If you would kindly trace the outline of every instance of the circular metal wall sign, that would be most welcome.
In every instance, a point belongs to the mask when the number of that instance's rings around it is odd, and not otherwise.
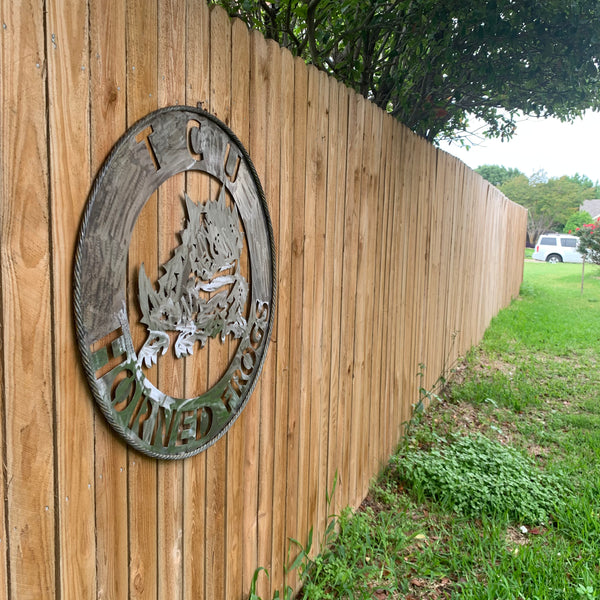
[[[275,256],[272,228],[262,187],[247,152],[232,132],[219,120],[199,108],[174,106],[153,112],[132,127],[115,146],[97,178],[90,195],[80,231],[74,268],[74,308],[77,334],[82,360],[93,395],[109,423],[127,442],[145,454],[159,458],[183,458],[198,453],[219,439],[230,427],[249,399],[264,362],[273,322],[275,294]],[[176,198],[160,197],[159,202],[174,202],[183,208],[183,228],[167,262],[159,266],[161,275],[146,272],[145,264],[128,265],[130,242],[138,216],[153,193],[168,179],[182,172],[198,172],[211,181],[206,197],[195,198],[186,191]],[[175,397],[159,389],[145,373],[167,353],[176,359],[192,360],[208,344],[227,343],[231,357],[223,375],[206,391],[190,398]],[[144,340],[134,344],[128,299],[137,303],[135,312],[142,316],[134,326],[144,331]]]

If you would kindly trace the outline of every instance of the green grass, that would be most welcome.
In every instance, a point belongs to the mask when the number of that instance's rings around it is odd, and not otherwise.
[[[426,413],[415,415],[407,436],[357,512],[344,511],[337,519],[337,541],[304,567],[303,599],[421,599],[430,598],[501,599],[600,599],[600,352],[600,268],[587,264],[583,296],[581,292],[581,265],[526,263],[521,296],[494,319],[482,342],[453,371],[445,391]]]

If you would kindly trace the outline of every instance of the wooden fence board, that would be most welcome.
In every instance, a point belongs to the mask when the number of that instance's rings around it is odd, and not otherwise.
[[[364,104],[364,124],[362,144],[362,153],[366,158],[360,163],[360,182],[358,186],[358,234],[356,256],[357,262],[354,322],[355,326],[352,389],[352,406],[351,445],[350,464],[357,464],[357,469],[349,469],[349,503],[355,506],[360,497],[365,497],[362,493],[362,483],[369,432],[369,415],[365,411],[364,393],[368,376],[366,372],[367,340],[367,333],[370,323],[368,309],[372,302],[372,292],[369,268],[369,233],[370,221],[376,214],[375,198],[369,194],[370,158],[374,154],[373,133],[373,111],[371,104]],[[353,293],[351,288],[347,293]]]
[[[7,405],[4,386],[5,381],[4,372],[4,338],[2,333],[6,327],[4,319],[4,305],[2,288],[3,274],[0,267],[0,414],[1,418],[0,429],[0,449],[4,465],[6,462],[5,454],[6,450],[5,437],[6,433]],[[0,593],[4,598],[9,598],[8,563],[7,515],[5,509],[5,501],[0,503]],[[4,122],[6,118],[4,109],[5,103],[4,89],[0,86],[0,234],[4,236],[4,221],[5,217],[3,206],[5,202],[5,165],[3,148],[6,140],[1,132],[5,131]],[[1,36],[0,41],[0,73],[4,73],[7,67],[3,59],[7,40],[6,36]],[[6,484],[7,470],[5,466],[0,477],[0,498],[6,498]],[[0,258],[4,261],[4,249],[0,247]],[[0,4],[3,9],[4,4]]]
[[[327,215],[325,258],[326,262],[324,275],[326,279],[325,299],[326,313],[330,318],[325,318],[324,343],[324,351],[328,357],[329,373],[325,369],[326,386],[329,409],[327,445],[326,449],[327,465],[326,483],[329,493],[334,492],[332,496],[332,505],[328,507],[329,514],[335,512],[337,489],[333,490],[333,483],[339,474],[338,441],[340,435],[339,420],[338,384],[339,378],[341,277],[342,273],[341,265],[343,241],[342,232],[344,219],[343,204],[345,173],[345,160],[340,149],[346,144],[347,118],[342,111],[347,107],[341,85],[330,83],[329,117],[327,137],[328,141]]]
[[[244,473],[244,432],[247,426],[245,411],[227,434],[226,531],[226,554],[225,597],[237,598],[242,596],[243,590],[242,567],[242,540],[244,505],[243,483]],[[231,43],[231,87],[233,91],[231,99],[231,127],[246,148],[249,143],[249,122],[246,115],[249,101],[249,81],[247,76],[250,66],[250,39],[246,24],[236,19],[232,24]]]
[[[125,600],[128,596],[127,452],[125,444],[118,439],[99,411],[95,411],[94,427],[95,435],[95,511],[96,533],[96,579],[97,597],[103,599]],[[91,132],[91,173],[95,176],[114,144],[126,128],[126,110],[125,7],[119,0],[107,0],[90,4],[90,88],[91,108],[90,112]],[[90,394],[82,394],[80,401],[85,404]]]
[[[157,477],[157,559],[158,567],[157,594],[159,598],[183,599],[183,464],[179,462],[164,461],[158,464]],[[185,84],[186,10],[185,0],[167,0],[158,4],[157,26],[158,32],[158,103],[159,107],[185,103]],[[179,244],[178,236],[183,218],[182,203],[186,185],[186,174],[178,174],[162,184],[158,193],[158,265],[165,264],[172,256],[173,249]],[[174,397],[186,397],[184,362],[175,358],[172,353],[167,353],[158,364],[158,387]]]
[[[183,552],[183,598],[205,599],[205,586],[206,574],[205,565],[206,555],[204,538],[206,527],[206,452],[184,461]],[[210,46],[207,42],[210,38],[210,16],[207,5],[201,0],[188,0],[187,6],[186,61],[186,104],[195,106],[199,103],[208,108],[210,93]],[[203,364],[197,359],[186,364],[185,382],[187,398],[208,387],[207,360]],[[188,195],[197,198],[207,198],[208,186],[203,177],[188,176],[187,185]]]
[[[308,73],[307,120],[305,172],[305,218],[304,255],[303,324],[303,351],[302,355],[303,377],[301,386],[302,422],[303,427],[301,440],[300,471],[302,477],[307,483],[305,495],[306,501],[303,509],[301,530],[306,531],[316,522],[317,505],[318,461],[318,441],[315,445],[321,403],[321,399],[316,389],[319,376],[316,323],[322,322],[322,306],[318,302],[318,282],[321,275],[318,266],[319,260],[317,242],[317,213],[321,198],[317,198],[318,194],[317,176],[323,159],[321,146],[318,141],[319,99],[319,74],[316,68],[311,68]]]
[[[205,595],[206,599],[224,597],[225,589],[225,568],[226,563],[225,530],[226,471],[227,465],[226,444],[215,444],[206,451],[206,512],[205,535]],[[230,124],[231,106],[231,23],[225,11],[219,7],[214,7],[210,14],[211,23],[210,32],[210,83],[209,110],[228,126]],[[227,343],[223,344],[218,337],[207,341],[208,355],[208,387],[212,387],[222,375],[229,361],[229,351]],[[210,183],[210,197],[215,201],[220,190],[218,184]]]
[[[302,168],[304,175],[303,191],[304,201],[303,277],[303,284],[301,308],[302,318],[302,351],[300,356],[301,364],[299,437],[299,471],[298,496],[305,499],[298,507],[298,529],[302,532],[308,532],[313,521],[310,511],[314,506],[311,495],[313,479],[310,465],[312,410],[312,375],[314,364],[313,333],[311,325],[314,313],[318,309],[314,305],[315,253],[315,218],[314,163],[314,142],[318,95],[318,72],[314,66],[308,69],[306,98],[302,101],[307,105],[306,114],[303,110],[301,115],[305,118],[303,135],[304,141],[304,153]],[[306,544],[306,539],[301,539],[302,544]]]
[[[65,324],[71,321],[71,260],[75,252],[75,238],[71,233],[77,230],[87,196],[88,182],[80,175],[90,173],[89,92],[89,59],[88,12],[86,4],[75,2],[48,3],[48,20],[46,46],[48,50],[49,92],[56,100],[50,104],[49,120],[50,142],[50,204],[61,208],[52,211],[53,305],[53,322]],[[59,553],[61,557],[58,581],[61,599],[90,599],[96,597],[95,568],[94,522],[87,516],[94,513],[94,455],[93,406],[84,400],[87,386],[79,368],[77,350],[73,343],[71,327],[54,327],[54,349],[57,470],[59,523],[58,534]],[[69,13],[69,19],[61,18],[63,9]]]
[[[301,398],[303,333],[302,310],[304,275],[304,207],[306,122],[307,72],[301,59],[294,59],[294,148],[302,150],[296,151],[292,174],[292,251],[290,341],[290,372],[288,430],[288,448],[286,510],[286,537],[298,539],[305,543],[306,532],[302,530],[299,515],[302,509],[300,498],[304,499],[304,483],[302,479],[303,474],[300,470],[301,436],[303,425],[301,421]],[[289,584],[295,587],[297,580],[297,573],[290,573]]]
[[[344,249],[342,289],[342,325],[353,322],[356,317],[356,302],[359,226],[361,167],[360,157],[362,153],[364,125],[364,102],[362,98],[354,96],[349,99],[347,160],[346,173],[346,186],[344,236]],[[341,501],[344,506],[351,502],[356,484],[356,475],[350,467],[352,460],[356,455],[353,445],[357,440],[352,436],[357,427],[357,417],[353,400],[353,393],[355,372],[354,357],[354,331],[350,328],[344,327],[342,346],[340,360],[340,401],[344,403],[344,417],[341,465],[340,469],[342,493]]]
[[[369,422],[368,438],[365,442],[365,459],[362,474],[359,470],[361,484],[359,502],[367,495],[372,473],[378,471],[378,446],[371,441],[379,438],[379,415],[382,410],[382,398],[379,386],[381,375],[379,371],[379,363],[373,363],[373,357],[378,354],[378,343],[373,337],[378,317],[383,308],[379,303],[379,280],[381,260],[379,248],[381,240],[381,219],[384,203],[384,177],[382,170],[384,148],[383,129],[384,114],[370,106],[372,112],[373,128],[372,133],[373,143],[369,165],[369,174],[367,190],[367,198],[373,198],[368,233],[367,264],[371,302],[366,305],[368,321],[365,333],[365,345],[367,349],[365,356],[365,378],[362,390],[362,399],[372,397],[371,403],[364,403],[365,424]]]
[[[157,596],[158,562],[157,548],[158,544],[157,518],[158,514],[157,483],[157,462],[132,450],[128,450],[129,580],[130,598],[137,600],[149,600]],[[148,35],[148,31],[157,32],[157,5],[148,3],[143,0],[135,0],[127,4],[127,48],[127,120],[129,126],[150,112],[158,108],[157,100],[158,52],[155,36]],[[129,261],[130,267],[128,289],[130,296],[129,309],[130,321],[139,323],[136,287],[137,267],[144,262],[146,273],[159,273],[157,241],[158,215],[157,192],[147,202],[136,222],[129,249]],[[135,348],[140,348],[144,341],[145,331],[140,327],[132,327],[132,335]],[[150,381],[157,381],[156,365],[146,374]]]
[[[316,502],[315,531],[316,539],[322,539],[328,511],[327,496],[331,483],[327,478],[327,442],[329,435],[330,398],[329,393],[330,357],[328,325],[331,321],[329,288],[332,277],[331,271],[327,266],[327,217],[329,213],[328,180],[329,174],[329,156],[327,140],[331,112],[330,101],[330,92],[331,82],[324,72],[319,72],[319,101],[317,137],[320,146],[317,150],[316,191],[316,214],[315,245],[317,262],[315,264],[315,305],[319,307],[319,313],[313,316],[313,337],[315,348],[316,371],[313,378],[313,391],[319,398],[319,407],[312,407],[317,417],[317,429],[310,444],[315,446],[315,454],[311,459],[316,461],[311,471],[316,478]]]
[[[286,555],[288,541],[286,537],[286,511],[287,485],[286,468],[288,456],[288,425],[290,365],[291,276],[292,262],[292,212],[289,200],[292,194],[293,136],[294,68],[294,59],[289,51],[281,51],[279,80],[281,92],[280,99],[281,106],[279,140],[275,137],[273,142],[279,142],[280,150],[278,162],[280,166],[278,198],[279,208],[278,241],[278,281],[277,300],[278,304],[276,328],[273,336],[275,340],[277,365],[276,369],[275,422],[275,432],[273,460],[273,494],[272,503],[273,532],[271,566],[270,572],[273,587],[281,589],[285,577]]]
[[[275,413],[277,357],[277,314],[273,327],[272,344],[261,374],[261,386],[259,428],[259,459],[257,500],[258,558],[259,564],[271,571],[271,564],[273,536],[273,522],[272,518],[274,485],[273,461],[275,437]],[[280,129],[280,85],[281,71],[280,67],[281,55],[280,46],[270,39],[261,50],[263,61],[261,67],[264,88],[263,99],[265,112],[264,116],[265,124],[264,134],[265,144],[265,167],[263,185],[272,224],[275,246],[279,246],[279,199],[280,153],[279,133]],[[271,597],[271,578],[261,577],[257,591],[263,597]]]
[[[222,8],[209,11],[204,0],[101,0],[91,3],[49,1],[1,2],[2,25],[0,44],[0,213],[1,245],[0,444],[5,465],[0,491],[0,598],[210,599],[222,597],[243,600],[259,565],[271,572],[258,578],[258,594],[269,598],[286,583],[298,589],[298,572],[285,573],[290,537],[306,544],[312,527],[314,554],[331,513],[361,502],[371,478],[395,446],[422,385],[431,386],[447,365],[480,339],[492,316],[519,292],[526,213],[451,156],[437,151],[365,100],[226,15]],[[160,106],[201,104],[229,126],[249,151],[267,196],[278,258],[278,299],[271,346],[251,400],[229,432],[207,451],[181,462],[155,461],[125,446],[96,409],[80,368],[71,315],[72,259],[82,212],[94,178],[114,144],[134,122]],[[177,200],[186,191],[196,202],[216,197],[220,187],[199,172],[171,177],[147,202],[136,223],[129,250],[128,299],[134,343],[139,349],[147,333],[139,321],[135,282],[139,263],[155,275],[172,254],[185,215]],[[168,357],[145,375],[174,396],[192,397],[212,386],[230,362],[236,343],[214,340],[183,361]],[[338,484],[330,507],[326,500],[337,472]],[[422,382],[417,375],[420,364],[426,365]]]
[[[53,354],[51,291],[50,220],[47,124],[46,67],[43,5],[37,2],[16,3],[5,1],[0,4],[2,17],[2,123],[0,156],[2,169],[1,236],[1,275],[3,326],[3,386],[5,435],[4,439],[5,487],[8,524],[9,592],[11,599],[39,599],[39,590],[46,590],[51,598],[55,593],[55,526],[58,508],[55,504],[55,437],[53,407]]]
[[[388,421],[389,397],[386,386],[386,372],[383,364],[388,338],[386,334],[390,333],[387,306],[385,295],[385,285],[389,280],[387,254],[389,247],[388,230],[387,226],[390,220],[390,186],[391,160],[385,160],[390,154],[390,147],[392,124],[385,115],[380,118],[381,146],[377,177],[379,187],[378,194],[378,216],[375,227],[375,248],[373,265],[375,288],[373,307],[373,326],[371,332],[371,366],[370,388],[367,393],[375,394],[375,406],[371,408],[371,439],[381,439],[380,445],[372,444],[370,472],[379,470],[378,466],[389,457],[389,453],[385,425]]]

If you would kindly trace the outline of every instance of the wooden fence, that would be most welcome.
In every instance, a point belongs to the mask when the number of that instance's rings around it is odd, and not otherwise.
[[[243,599],[258,565],[269,569],[270,581],[261,574],[258,587],[265,598],[283,585],[289,537],[305,542],[311,526],[317,540],[327,521],[326,493],[340,474],[331,510],[361,503],[370,481],[394,449],[421,385],[432,386],[443,368],[480,339],[492,316],[517,295],[521,283],[526,214],[462,163],[421,140],[370,103],[217,10],[209,11],[202,0],[0,0],[0,45],[1,407],[0,445],[4,467],[0,491],[0,597],[14,599]],[[266,192],[277,246],[278,304],[271,345],[258,386],[244,411],[226,436],[205,452],[183,461],[152,460],[127,447],[112,431],[95,405],[83,375],[75,340],[71,300],[73,259],[80,223],[92,182],[109,150],[131,124],[160,106],[199,103],[231,127],[250,153]],[[130,248],[130,261],[152,250],[156,267],[168,257],[179,221],[152,198],[140,217]],[[191,373],[175,366],[158,376],[185,391]],[[185,180],[173,177],[159,193],[182,193]],[[214,378],[222,355],[195,377]]]

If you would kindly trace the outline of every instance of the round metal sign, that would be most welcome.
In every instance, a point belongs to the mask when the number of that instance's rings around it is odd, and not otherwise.
[[[80,231],[74,267],[74,307],[77,335],[84,367],[92,392],[109,423],[128,443],[149,456],[168,459],[188,457],[203,450],[223,436],[248,402],[265,359],[274,316],[275,288],[275,255],[272,229],[263,190],[248,154],[234,134],[218,119],[199,108],[174,106],[153,112],[132,127],[114,147],[92,188]],[[182,210],[182,228],[168,260],[153,274],[142,264],[132,266],[128,248],[140,213],[154,192],[171,177],[183,173],[197,173],[208,179],[211,192],[196,198],[186,190],[175,197],[160,196],[159,203],[174,202]],[[228,343],[230,360],[222,375],[209,389],[191,397],[176,397],[153,383],[147,372],[169,352],[172,360],[192,360],[209,344]],[[131,335],[133,326],[144,333],[143,337]],[[131,324],[132,314],[141,315],[138,322]],[[156,248],[156,239],[148,244]]]

